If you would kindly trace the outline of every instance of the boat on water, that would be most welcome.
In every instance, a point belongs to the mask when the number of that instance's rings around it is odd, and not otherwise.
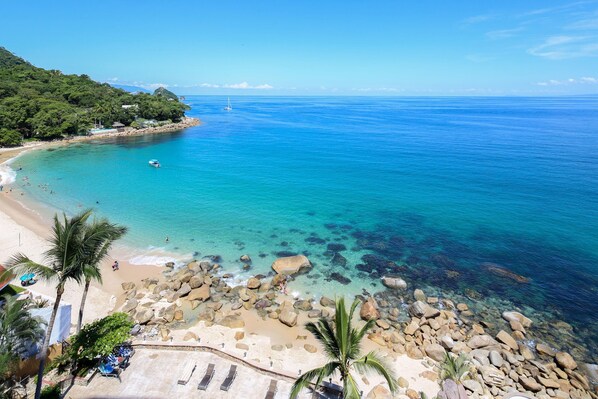
[[[227,101],[227,106],[223,109],[230,112],[233,109],[230,101],[230,99],[228,96]]]
[[[149,161],[149,165],[153,167],[159,168],[160,166],[160,164],[158,160],[154,159],[153,159]]]

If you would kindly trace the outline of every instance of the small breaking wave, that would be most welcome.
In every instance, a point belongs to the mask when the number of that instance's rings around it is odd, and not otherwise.
[[[0,184],[2,185],[6,185],[14,183],[16,179],[16,171],[15,171],[7,165],[3,164],[4,165],[0,165]]]
[[[145,255],[138,255],[129,259],[128,262],[133,265],[142,265],[159,266],[163,266],[169,262],[173,262],[177,268],[186,264],[179,259],[169,256]]]

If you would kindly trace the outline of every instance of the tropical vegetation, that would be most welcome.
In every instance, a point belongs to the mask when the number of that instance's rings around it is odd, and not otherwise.
[[[111,354],[115,347],[129,340],[131,336],[131,330],[134,325],[134,323],[126,313],[118,312],[97,320],[84,326],[81,331],[71,338],[68,354],[71,359],[78,360],[93,360]]]
[[[37,318],[31,316],[27,309],[29,304],[28,301],[18,300],[16,296],[4,295],[2,299],[3,304],[0,313],[0,397],[7,396],[14,386],[13,376],[20,359],[26,356],[29,349],[32,344],[40,341],[43,336],[42,322]]]
[[[72,280],[78,283],[82,283],[88,275],[93,274],[94,266],[85,263],[91,258],[89,254],[92,248],[96,248],[101,237],[91,234],[87,234],[89,227],[87,221],[91,214],[91,210],[87,210],[70,218],[63,214],[62,220],[55,214],[54,223],[50,240],[50,248],[46,251],[43,265],[35,262],[23,254],[19,253],[13,256],[7,264],[8,272],[17,275],[25,273],[34,273],[41,279],[56,283],[56,295],[51,315],[47,327],[41,351],[35,398],[39,399],[41,392],[42,378],[45,366],[51,334],[67,281]]]
[[[470,365],[466,355],[462,353],[458,356],[453,355],[449,353],[445,353],[445,357],[439,366],[440,368],[440,379],[443,381],[448,380],[452,380],[459,384],[467,378],[470,369]]]
[[[361,342],[365,335],[375,324],[374,320],[369,320],[360,328],[353,327],[353,315],[360,302],[356,299],[352,304],[348,313],[343,298],[336,300],[336,313],[332,322],[325,318],[320,318],[317,323],[310,322],[306,324],[306,328],[322,345],[329,362],[321,367],[310,370],[299,377],[292,386],[291,397],[297,397],[301,390],[307,387],[315,380],[316,389],[324,379],[338,373],[343,385],[343,398],[360,398],[360,391],[352,373],[353,369],[363,373],[372,371],[383,376],[393,394],[397,389],[396,380],[391,370],[375,352],[370,352],[365,355],[361,355]]]
[[[35,138],[44,140],[85,133],[98,122],[107,127],[118,121],[128,127],[137,117],[146,119],[180,121],[188,107],[170,92],[159,91],[157,96],[147,93],[132,94],[109,85],[96,82],[86,75],[67,75],[57,70],[47,70],[36,67],[0,46],[0,146],[10,146],[19,145],[23,139]]]
[[[99,220],[95,220],[84,228],[82,242],[89,244],[84,253],[84,258],[80,261],[87,266],[83,271],[85,281],[78,318],[77,333],[81,332],[85,304],[90,284],[93,279],[101,283],[102,279],[100,264],[107,256],[109,250],[114,242],[123,236],[127,231],[126,227],[110,223],[107,219],[104,218]]]

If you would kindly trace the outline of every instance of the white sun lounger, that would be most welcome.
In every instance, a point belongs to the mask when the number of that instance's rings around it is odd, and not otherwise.
[[[197,365],[193,362],[188,362],[185,367],[181,376],[178,381],[178,384],[182,385],[186,385],[190,379]]]

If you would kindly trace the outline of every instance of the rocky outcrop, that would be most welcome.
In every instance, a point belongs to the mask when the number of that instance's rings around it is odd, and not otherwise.
[[[558,352],[555,356],[555,360],[558,365],[562,368],[564,369],[573,370],[577,368],[577,364],[571,355],[565,352]]]
[[[210,287],[206,284],[204,284],[198,288],[194,289],[191,290],[187,297],[190,300],[198,300],[205,301],[210,298],[211,294],[211,292]]]
[[[532,324],[532,320],[526,317],[522,314],[518,312],[514,311],[506,311],[502,313],[502,317],[506,320],[508,321],[512,321],[513,320],[518,322],[525,328],[529,328]]]
[[[382,283],[385,287],[398,290],[402,289],[406,289],[407,285],[407,284],[402,278],[398,277],[389,276],[385,276],[380,279]]]
[[[360,317],[364,320],[376,320],[380,318],[380,313],[378,310],[378,306],[375,300],[371,297],[361,305],[360,313]]]
[[[446,352],[445,350],[441,345],[437,344],[429,344],[424,347],[424,348],[426,355],[432,359],[439,362],[443,360],[445,357]]]
[[[294,309],[292,305],[288,302],[284,302],[281,308],[280,313],[278,317],[279,321],[289,327],[293,327],[297,324],[298,314]]]
[[[296,255],[294,256],[282,257],[275,260],[272,267],[275,272],[279,274],[289,275],[293,275],[297,274],[303,270],[311,267],[311,264],[307,257],[303,255]]]

